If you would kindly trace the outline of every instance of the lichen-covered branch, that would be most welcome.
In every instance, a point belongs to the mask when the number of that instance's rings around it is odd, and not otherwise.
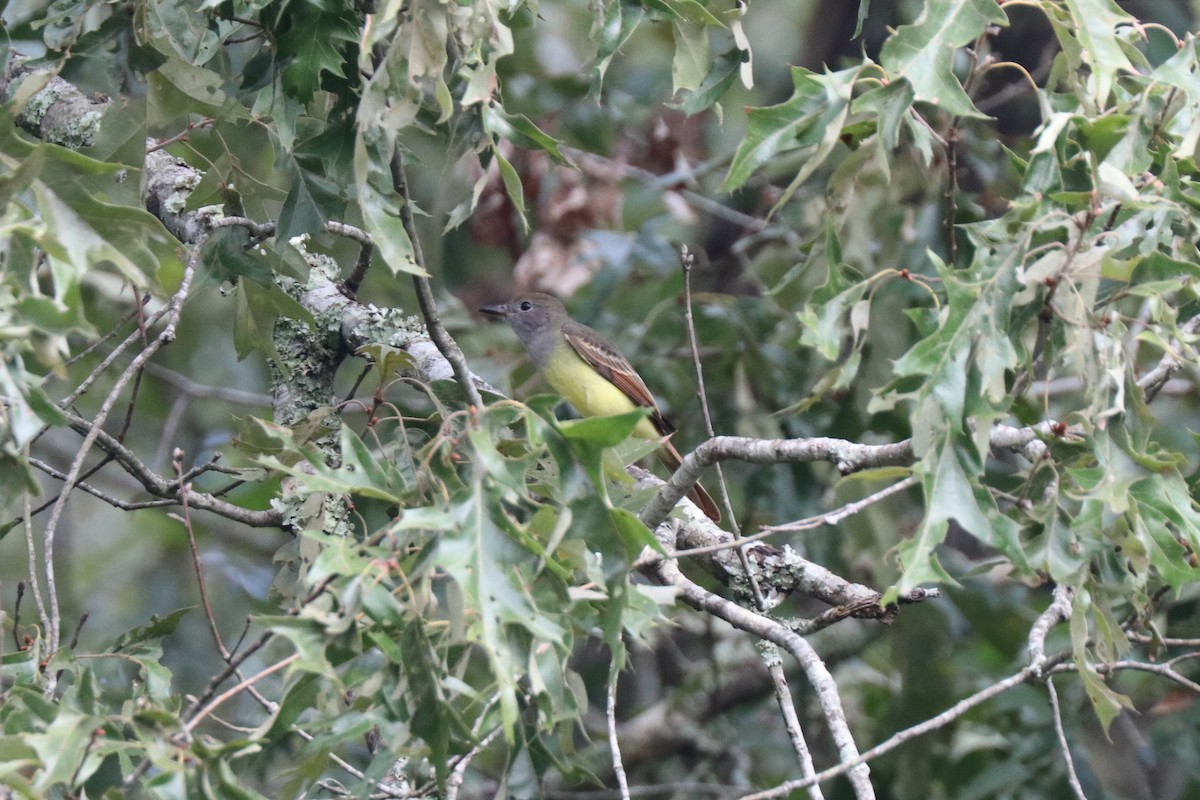
[[[21,107],[16,119],[18,125],[40,139],[72,149],[90,146],[94,142],[101,118],[107,109],[110,101],[106,96],[89,96],[48,70],[32,67],[25,58],[13,54],[9,59],[0,78],[0,101],[15,103]]]
[[[832,676],[812,646],[801,636],[779,623],[705,590],[682,574],[675,559],[667,558],[657,563],[656,576],[665,583],[676,588],[682,600],[697,610],[708,613],[758,637],[778,645],[794,657],[804,670],[815,692],[841,760],[855,765],[848,770],[857,800],[867,800],[875,797],[866,763],[861,759],[847,723],[838,688]]]

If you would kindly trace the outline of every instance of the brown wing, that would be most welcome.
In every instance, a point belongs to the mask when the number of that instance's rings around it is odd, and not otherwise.
[[[562,329],[563,335],[578,355],[602,376],[616,386],[637,405],[653,409],[650,420],[659,434],[664,436],[674,432],[675,428],[662,414],[648,388],[629,362],[614,346],[593,329],[575,322],[567,322]]]
[[[592,329],[576,322],[567,322],[562,329],[563,335],[575,351],[603,377],[615,385],[636,404],[653,410],[650,420],[660,435],[665,437],[673,433],[676,428],[662,415],[644,382],[625,358],[613,345]],[[696,483],[689,492],[689,497],[714,523],[720,523],[721,513],[718,506],[702,485]],[[681,456],[669,440],[664,442],[658,453],[660,459],[672,472],[680,466]]]

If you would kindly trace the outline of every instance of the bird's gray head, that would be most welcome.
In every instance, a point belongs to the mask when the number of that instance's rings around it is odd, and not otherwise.
[[[516,333],[524,345],[528,348],[541,331],[561,326],[567,315],[563,304],[555,297],[542,293],[532,293],[520,296],[504,304],[485,306],[479,310],[484,314],[505,319]]]
[[[505,304],[487,306],[480,309],[481,313],[505,319],[517,335],[536,366],[541,370],[545,367],[562,337],[560,331],[569,318],[563,305],[556,297],[542,293],[533,293],[519,296]]]

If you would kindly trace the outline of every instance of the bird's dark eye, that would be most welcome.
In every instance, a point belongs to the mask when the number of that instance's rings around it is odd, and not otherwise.
[[[533,303],[528,300],[524,300],[519,305],[519,309],[522,311],[530,311],[533,307]]]

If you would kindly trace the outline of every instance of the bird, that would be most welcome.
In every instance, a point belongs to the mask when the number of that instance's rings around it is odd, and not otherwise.
[[[634,428],[633,435],[641,438],[662,440],[657,453],[661,462],[673,472],[681,465],[682,457],[669,438],[677,430],[663,414],[642,378],[616,347],[597,331],[571,319],[560,299],[542,292],[520,295],[506,303],[486,306],[479,310],[483,314],[505,320],[516,334],[536,367],[553,389],[571,403],[582,416],[588,417],[620,414],[647,407],[651,413]],[[721,522],[721,513],[715,501],[700,484],[696,482],[688,496],[713,522]]]

